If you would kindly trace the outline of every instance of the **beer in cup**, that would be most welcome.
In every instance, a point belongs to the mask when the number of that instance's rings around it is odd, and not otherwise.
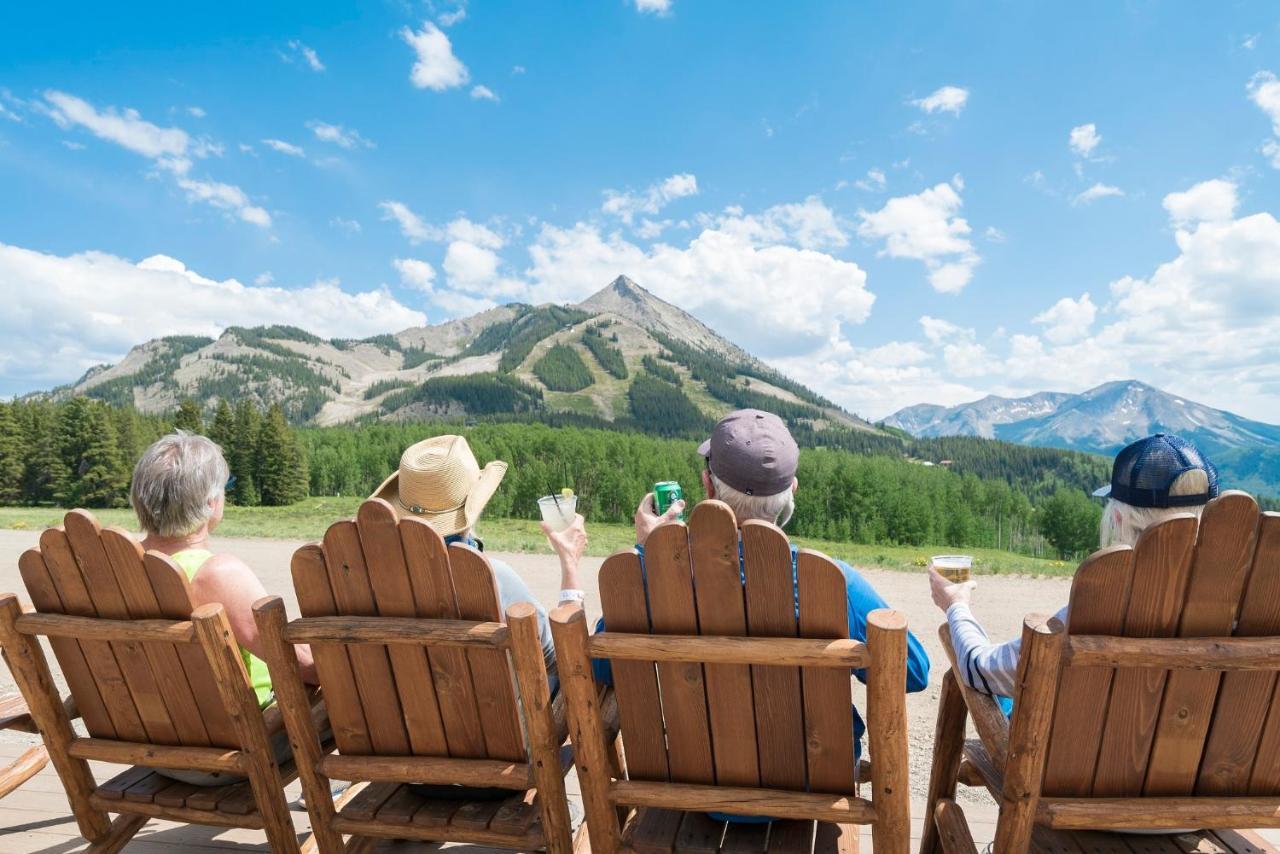
[[[970,580],[971,574],[972,556],[964,555],[938,555],[931,558],[933,568],[951,583],[964,583]]]

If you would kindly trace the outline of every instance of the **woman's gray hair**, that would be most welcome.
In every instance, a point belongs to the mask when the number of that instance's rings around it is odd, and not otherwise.
[[[211,502],[223,493],[230,471],[219,446],[208,438],[179,430],[163,437],[146,449],[134,469],[130,493],[130,503],[144,532],[163,537],[181,537],[196,531],[212,516]]]
[[[1151,508],[1137,507],[1118,500],[1109,498],[1104,507],[1100,525],[1100,549],[1114,545],[1135,545],[1143,531],[1161,521],[1178,514],[1189,513],[1199,517],[1204,510],[1205,504],[1167,508]],[[1208,476],[1203,469],[1192,469],[1179,476],[1169,488],[1170,496],[1205,494],[1208,490]]]
[[[727,485],[714,474],[708,471],[715,494],[715,498],[725,503],[733,510],[738,522],[750,520],[762,520],[784,527],[791,519],[795,507],[793,490],[789,488],[780,493],[768,496],[747,495]]]

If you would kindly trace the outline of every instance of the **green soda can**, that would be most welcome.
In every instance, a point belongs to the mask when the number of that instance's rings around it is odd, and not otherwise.
[[[658,515],[664,515],[674,502],[684,499],[681,485],[676,481],[657,482],[653,488],[655,507]],[[683,521],[686,514],[682,511],[678,518]]]

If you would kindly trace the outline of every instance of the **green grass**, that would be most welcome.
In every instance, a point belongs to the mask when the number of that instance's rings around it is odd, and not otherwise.
[[[355,497],[310,498],[290,507],[228,507],[217,535],[228,537],[253,537],[296,540],[318,540],[332,521],[353,517],[362,499]],[[923,572],[931,554],[955,552],[954,548],[943,546],[920,546],[860,545],[797,537],[796,544],[823,552],[859,567],[871,567],[910,572]],[[1015,574],[1035,576],[1071,576],[1077,563],[1041,559],[995,549],[965,549],[975,557],[974,574]],[[548,547],[536,521],[520,519],[483,518],[477,528],[488,549],[507,552],[545,553]],[[61,523],[65,510],[49,507],[0,507],[0,529],[38,531]],[[634,532],[630,525],[588,522],[589,555],[604,556],[634,545]],[[109,509],[93,511],[102,524],[134,530],[137,522],[129,509]]]

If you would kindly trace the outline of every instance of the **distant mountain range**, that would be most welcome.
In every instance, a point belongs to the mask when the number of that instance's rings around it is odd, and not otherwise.
[[[576,306],[505,304],[466,318],[359,340],[325,340],[293,326],[230,327],[217,338],[170,336],[138,344],[118,364],[95,367],[75,382],[45,394],[57,399],[80,394],[156,414],[172,413],[183,398],[195,399],[209,413],[222,399],[282,405],[290,419],[299,424],[332,425],[367,418],[404,420],[424,417],[506,415],[536,412],[607,422],[630,420],[636,408],[629,391],[640,376],[666,378],[667,389],[646,399],[675,404],[690,417],[716,418],[736,407],[762,401],[791,421],[819,430],[837,427],[891,439],[889,435],[770,368],[687,313],[655,296],[625,276],[621,276]],[[577,382],[557,384],[543,360],[554,347],[556,367],[563,375],[567,358]]]
[[[1044,392],[1018,399],[989,396],[975,402],[949,407],[925,404],[904,408],[884,420],[886,425],[896,427],[918,437],[971,436],[998,439],[1022,444],[1053,447],[1110,455],[1137,438],[1159,432],[1175,433],[1193,441],[1217,463],[1227,485],[1271,495],[1280,494],[1280,426],[1267,424],[1200,404],[1133,380],[1109,382],[1079,394]]]

